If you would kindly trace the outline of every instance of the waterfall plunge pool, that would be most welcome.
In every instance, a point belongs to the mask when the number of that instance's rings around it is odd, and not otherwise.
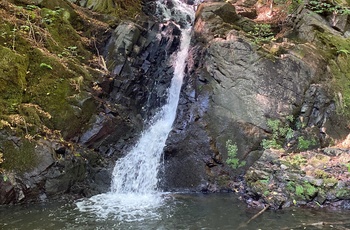
[[[246,225],[243,225],[260,210],[248,208],[246,204],[239,200],[236,194],[227,193],[229,194],[167,194],[163,195],[162,205],[157,205],[146,207],[140,207],[139,211],[143,211],[145,213],[116,213],[105,216],[101,216],[94,211],[79,211],[75,202],[63,202],[20,205],[0,207],[0,229],[74,229],[134,229],[157,230],[180,229],[203,229],[207,230],[212,229],[255,229],[267,230],[288,229],[350,229],[350,211],[333,211],[325,209],[307,209],[294,207],[284,210],[268,210]]]

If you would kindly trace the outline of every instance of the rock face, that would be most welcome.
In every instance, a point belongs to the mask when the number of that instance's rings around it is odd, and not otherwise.
[[[245,36],[252,22],[237,15],[233,6],[227,2],[202,3],[197,12],[194,28],[193,46],[187,74],[187,78],[179,106],[177,119],[174,128],[167,141],[167,146],[165,150],[165,165],[163,186],[167,190],[181,190],[186,189],[208,191],[225,191],[233,188],[228,179],[250,166],[262,153],[262,140],[272,138],[274,132],[268,124],[268,120],[278,120],[286,124],[289,116],[293,116],[293,121],[290,125],[294,137],[286,138],[282,144],[289,147],[291,151],[299,151],[295,139],[307,133],[313,136],[313,144],[318,147],[327,145],[331,139],[338,140],[345,137],[348,130],[339,122],[335,111],[336,105],[325,83],[329,81],[332,75],[322,54],[315,48],[306,42],[302,44],[294,44],[281,41],[269,47],[262,48],[256,45],[255,41]],[[237,158],[247,161],[246,166],[234,173],[226,164],[227,154],[226,142],[230,140],[238,146]],[[277,47],[278,53],[272,50]],[[303,124],[300,129],[298,122]]]
[[[75,147],[71,146],[65,146],[59,143],[54,143],[50,141],[44,140],[37,141],[36,144],[18,139],[14,140],[1,141],[2,146],[7,146],[8,152],[11,148],[11,154],[16,155],[12,157],[18,157],[17,164],[13,166],[13,172],[3,172],[0,182],[1,187],[0,194],[0,204],[9,204],[25,202],[42,201],[60,196],[69,193],[76,194],[76,196],[95,194],[107,190],[109,182],[105,184],[100,181],[96,181],[99,187],[91,186],[94,184],[82,183],[89,177],[90,182],[103,173],[102,164],[98,163],[94,160],[95,154],[87,151],[81,151]],[[85,189],[83,185],[91,187],[91,189]],[[87,167],[87,161],[90,163],[88,171]],[[108,181],[108,177],[104,178]],[[21,154],[20,158],[17,156]]]
[[[142,26],[132,22],[125,22],[120,24],[115,30],[105,51],[107,66],[111,70],[114,77],[109,95],[107,99],[109,106],[102,112],[94,117],[90,122],[90,126],[80,138],[81,143],[94,148],[100,152],[109,156],[120,156],[125,153],[127,148],[132,144],[133,140],[162,105],[166,102],[167,94],[167,88],[169,87],[173,73],[171,62],[172,55],[179,45],[180,31],[174,24],[165,25],[161,23],[150,21],[145,21]]]

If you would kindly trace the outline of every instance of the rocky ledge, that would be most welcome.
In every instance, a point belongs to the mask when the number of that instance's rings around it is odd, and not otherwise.
[[[327,206],[339,208],[350,209],[350,167],[349,163],[350,157],[348,148],[325,148],[321,150],[289,154],[282,151],[274,150],[265,150],[262,157],[251,166],[245,175],[244,197],[249,204],[254,206],[266,204],[275,209],[289,207],[293,205],[320,206],[320,207]]]

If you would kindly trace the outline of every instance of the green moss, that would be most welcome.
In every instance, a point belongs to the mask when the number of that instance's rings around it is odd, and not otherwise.
[[[108,0],[87,0],[87,8],[91,9],[98,12],[112,15],[119,19],[132,18],[141,13],[141,1],[139,0],[122,1]]]
[[[37,104],[41,106],[44,110],[49,112],[53,116],[54,120],[53,122],[56,123],[55,120],[59,113],[64,116],[65,113],[69,111],[69,107],[66,98],[73,94],[73,90],[70,85],[68,79],[70,72],[64,68],[61,64],[54,59],[43,55],[40,50],[34,49],[29,53],[30,57],[33,57],[29,66],[29,72],[27,77],[28,83],[28,88],[25,94],[25,98],[26,102]],[[51,66],[52,70],[45,68],[41,68],[40,65],[41,63],[45,63]]]
[[[286,186],[286,188],[289,192],[294,193],[295,193],[295,189],[296,187],[294,182],[293,181],[289,181]]]
[[[295,194],[300,197],[303,197],[304,191],[304,190],[303,186],[299,185],[298,184],[295,188]]]
[[[339,199],[350,199],[350,189],[345,188],[338,190],[336,193],[336,197]]]
[[[263,195],[266,197],[266,196],[270,195],[270,191],[264,191]]]
[[[307,159],[301,154],[296,154],[294,155],[285,157],[285,160],[282,160],[280,161],[287,165],[297,169],[300,169],[300,166],[304,165],[307,161]]]
[[[322,55],[328,62],[332,75],[331,84],[330,88],[334,93],[335,100],[337,103],[337,109],[338,113],[344,115],[348,119],[350,119],[350,88],[348,87],[350,80],[350,55],[347,54],[350,52],[350,39],[335,35],[325,32],[316,33],[319,40],[319,47],[321,47],[320,51]]]
[[[265,193],[265,192],[270,190],[269,189],[268,183],[267,183],[264,181],[258,180],[260,181],[256,181],[251,183],[251,187],[253,187],[257,193],[261,195]]]
[[[73,67],[69,69],[59,62],[56,58],[48,56],[43,53],[38,49],[33,49],[28,52],[31,61],[29,65],[27,77],[27,88],[22,101],[38,105],[53,117],[45,122],[48,127],[52,129],[62,130],[65,135],[70,135],[80,129],[81,125],[85,123],[96,109],[95,104],[90,100],[85,100],[91,96],[87,95],[80,95],[82,90],[88,82],[84,77],[90,79],[92,78],[87,71],[82,70],[82,68],[76,66],[72,63],[68,65]],[[51,66],[53,69],[44,68],[40,67],[41,63],[45,63]],[[32,118],[29,119],[34,122],[37,120],[34,113],[31,113]],[[80,101],[85,101],[83,106]],[[70,125],[68,127],[67,125],[68,120]],[[82,106],[83,110],[78,109]],[[73,69],[79,72],[71,71]]]
[[[336,178],[332,177],[328,178],[325,178],[323,182],[324,186],[329,187],[334,187],[338,182],[338,180]]]
[[[305,195],[309,197],[310,198],[312,198],[316,196],[318,191],[318,189],[309,183],[304,183],[304,191]]]
[[[307,182],[301,183],[303,184],[298,184],[292,181],[291,181],[287,183],[286,189],[291,193],[292,197],[295,196],[300,199],[312,199],[317,195],[318,191],[318,189],[309,183]]]
[[[321,179],[329,178],[329,173],[326,172],[322,170],[318,169],[317,168],[314,172],[315,177]]]
[[[26,74],[28,66],[28,59],[26,56],[18,54],[11,50],[0,45],[0,57],[1,55],[0,64],[0,96],[1,94],[0,103],[0,109],[3,114],[8,113],[12,113],[16,106],[21,103],[22,99],[22,95],[25,89],[26,85]]]
[[[27,171],[28,170],[32,168],[36,165],[38,160],[35,153],[35,143],[33,143],[25,139],[23,141],[18,144],[16,144],[11,141],[6,141],[2,143],[3,153],[4,162],[2,163],[2,167],[6,170],[15,170],[21,172]]]
[[[63,9],[53,10],[43,8],[41,11],[41,15],[43,19],[44,23],[50,34],[50,39],[47,40],[46,47],[51,51],[57,54],[62,54],[65,48],[70,47],[77,47],[77,56],[81,57],[85,60],[90,58],[90,53],[86,51],[81,41],[81,38],[73,27],[68,20],[69,16],[69,12]]]
[[[228,187],[229,181],[230,181],[230,177],[227,175],[220,175],[217,180],[218,186],[222,188],[224,188]]]

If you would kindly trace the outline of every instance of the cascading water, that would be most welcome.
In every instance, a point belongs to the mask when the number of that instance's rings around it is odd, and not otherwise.
[[[118,160],[114,169],[111,187],[111,192],[94,196],[88,199],[77,202],[77,205],[80,211],[92,212],[104,219],[110,215],[125,221],[141,220],[144,218],[157,218],[156,209],[162,205],[163,200],[162,195],[157,189],[158,178],[157,177],[161,162],[161,157],[165,142],[174,122],[186,64],[190,42],[190,37],[191,29],[190,25],[194,17],[194,11],[193,6],[188,5],[179,0],[173,0],[174,9],[168,10],[164,0],[158,2],[158,10],[166,20],[170,20],[183,25],[178,27],[181,29],[181,41],[180,48],[173,59],[174,75],[169,89],[167,102],[155,116],[152,120],[151,125],[148,129],[144,131],[136,144],[126,156]]]

